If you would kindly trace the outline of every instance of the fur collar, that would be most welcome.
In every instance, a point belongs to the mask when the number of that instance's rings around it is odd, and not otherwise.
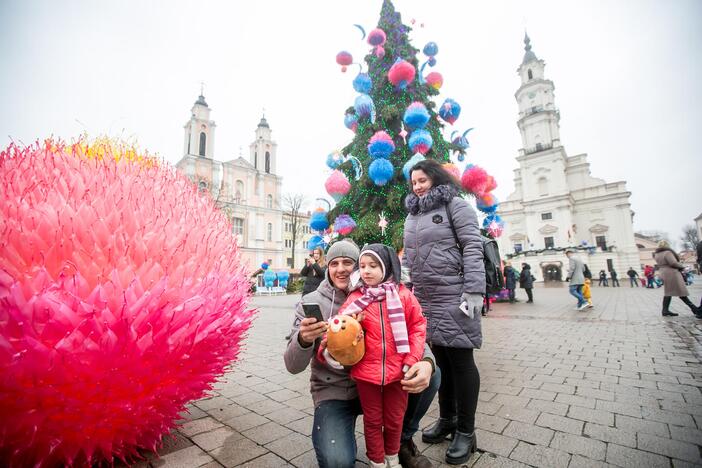
[[[421,212],[428,212],[442,205],[446,205],[458,194],[458,190],[454,187],[449,185],[440,185],[431,188],[427,194],[422,197],[419,197],[412,192],[405,198],[405,206],[409,213],[415,215]]]
[[[677,253],[670,248],[657,248],[654,253],[655,254],[656,254],[667,251],[672,253],[678,263],[680,260],[680,259]]]

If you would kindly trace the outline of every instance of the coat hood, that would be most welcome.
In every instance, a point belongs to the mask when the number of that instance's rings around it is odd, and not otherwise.
[[[401,284],[401,266],[397,254],[393,248],[382,244],[369,244],[362,248],[359,258],[370,251],[375,257],[381,261],[384,275],[383,282],[387,281],[391,278],[397,284]]]

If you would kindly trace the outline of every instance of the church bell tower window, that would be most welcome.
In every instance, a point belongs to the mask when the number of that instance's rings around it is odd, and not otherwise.
[[[201,156],[205,156],[206,154],[206,136],[205,132],[201,132],[200,134],[199,143],[199,155]]]
[[[270,152],[266,152],[265,155],[265,171],[266,173],[270,173]]]
[[[529,80],[533,79],[533,74],[531,69],[528,69],[528,74],[527,72],[528,78]]]

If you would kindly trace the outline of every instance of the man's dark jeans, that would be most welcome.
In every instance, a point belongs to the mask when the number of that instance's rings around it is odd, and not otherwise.
[[[320,468],[350,468],[355,466],[356,453],[357,449],[355,435],[356,419],[362,412],[358,398],[351,400],[325,400],[315,409],[312,433],[312,439],[318,463]],[[436,370],[430,381],[429,385],[422,393],[409,395],[408,405],[403,424],[402,441],[410,439],[419,428],[419,422],[426,413],[438,390],[441,381],[440,370],[436,366]]]

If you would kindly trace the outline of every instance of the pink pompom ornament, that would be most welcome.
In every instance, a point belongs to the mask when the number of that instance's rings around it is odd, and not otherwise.
[[[209,197],[180,173],[132,149],[105,142],[90,146],[82,142],[69,146],[48,139],[44,144],[21,148],[13,145],[0,152],[0,178],[3,188],[0,206],[0,442],[0,458],[6,466],[81,466],[139,459],[138,449],[156,450],[190,400],[201,398],[238,354],[241,338],[249,326],[254,312],[247,308],[249,282],[230,223]]]
[[[459,176],[461,176],[459,168],[454,164],[449,162],[450,163],[446,163],[442,164],[443,169],[445,170],[454,177],[458,180],[462,177]]]
[[[345,236],[350,234],[357,226],[355,222],[349,215],[345,214],[341,214],[335,219],[334,224],[334,231],[341,235]]]
[[[403,90],[414,80],[416,72],[415,67],[410,63],[404,60],[398,59],[392,66],[388,72],[388,79],[397,89]]]
[[[349,52],[345,51],[340,51],[336,56],[336,60],[337,64],[341,65],[341,72],[347,72],[347,66],[353,63],[353,57]]]
[[[488,177],[490,177],[484,169],[475,165],[469,164],[466,168],[461,178],[461,183],[464,189],[479,198],[483,197],[488,191],[486,190],[488,181]]]
[[[339,170],[334,170],[325,183],[325,188],[329,194],[337,202],[350,191],[351,185],[345,174]]]
[[[442,87],[443,83],[443,79],[442,75],[438,72],[431,72],[426,76],[425,80],[427,84],[437,90],[438,90]]]

